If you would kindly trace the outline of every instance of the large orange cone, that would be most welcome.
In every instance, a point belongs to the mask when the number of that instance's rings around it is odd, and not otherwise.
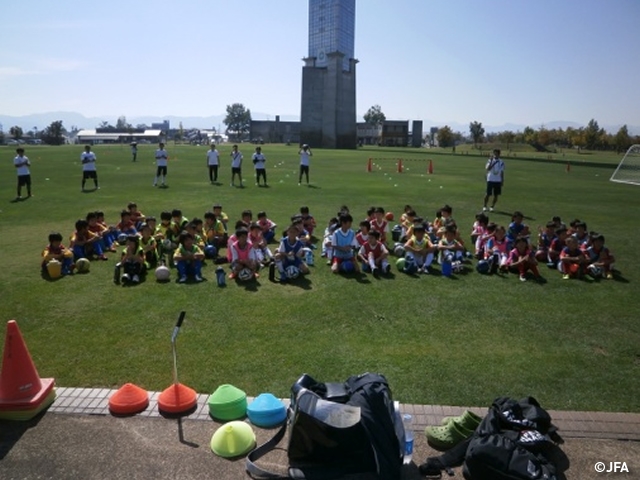
[[[370,158],[368,159],[367,168],[367,172],[371,172],[372,170],[372,159]]]
[[[402,158],[398,159],[397,169],[398,173],[402,173],[403,171]]]
[[[149,396],[147,391],[138,386],[131,383],[126,383],[111,396],[109,400],[109,408],[112,414],[117,415],[133,415],[141,412],[146,409],[149,404]]]
[[[2,369],[0,375],[0,410],[4,411],[15,410],[31,410],[40,408],[46,399],[48,401],[56,380],[52,378],[40,378],[15,320],[10,320],[7,324],[7,328],[3,358]]]
[[[431,159],[429,161],[428,170],[428,174],[433,174],[433,163]]]

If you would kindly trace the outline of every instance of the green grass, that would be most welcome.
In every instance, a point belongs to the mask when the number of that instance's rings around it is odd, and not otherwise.
[[[506,186],[492,220],[506,224],[512,211],[521,209],[534,229],[556,214],[568,221],[576,217],[586,221],[589,228],[604,232],[623,275],[615,281],[587,282],[561,280],[559,273],[542,268],[548,284],[520,283],[514,275],[488,277],[472,272],[452,278],[433,276],[414,278],[398,274],[390,279],[333,276],[318,256],[311,275],[296,285],[271,284],[264,274],[257,285],[229,284],[226,289],[217,288],[212,264],[203,269],[208,281],[201,284],[157,284],[151,274],[143,284],[129,289],[111,282],[114,260],[92,264],[91,273],[49,282],[40,278],[40,252],[51,229],[70,236],[75,220],[92,210],[103,209],[112,224],[129,201],[136,201],[144,213],[159,216],[160,211],[180,207],[188,218],[200,216],[219,201],[233,221],[246,209],[264,210],[282,227],[301,205],[308,205],[322,229],[342,204],[347,204],[358,220],[372,204],[399,213],[405,204],[412,204],[419,214],[431,219],[444,203],[454,206],[454,216],[466,237],[483,198],[485,153],[460,148],[455,156],[448,150],[367,148],[356,151],[315,150],[311,168],[313,188],[297,187],[297,148],[265,144],[271,189],[255,188],[250,157],[254,146],[244,145],[246,189],[230,189],[229,146],[222,146],[222,186],[208,185],[204,147],[170,144],[169,189],[153,188],[153,146],[140,146],[137,163],[131,163],[128,146],[95,146],[102,190],[80,194],[80,146],[27,148],[32,164],[33,198],[15,204],[15,172],[11,164],[14,149],[2,148],[0,219],[1,289],[0,319],[16,319],[42,377],[54,376],[61,386],[116,387],[130,381],[151,390],[162,390],[172,382],[171,331],[180,310],[188,313],[177,342],[180,381],[202,392],[211,392],[221,383],[232,383],[254,396],[266,390],[285,397],[292,382],[304,371],[323,381],[338,381],[370,369],[387,375],[396,398],[403,402],[485,406],[498,395],[535,396],[548,408],[639,411],[640,339],[637,246],[640,237],[638,188],[607,181],[621,156],[610,154],[566,152],[552,157],[522,150],[507,158]],[[404,157],[404,174],[396,173],[395,158]],[[376,158],[373,173],[366,173],[367,158]],[[433,161],[434,175],[427,175],[428,158]]]

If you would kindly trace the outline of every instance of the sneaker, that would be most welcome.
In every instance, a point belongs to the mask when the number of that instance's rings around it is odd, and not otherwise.
[[[125,273],[121,277],[121,282],[124,283],[128,283],[130,280],[131,279],[129,275]]]
[[[568,274],[564,274],[562,277],[563,280],[567,280],[570,279],[570,275]]]
[[[483,213],[484,212],[488,211],[488,209],[485,205],[482,209]]]
[[[231,187],[235,187],[234,183],[231,183],[230,185]]]
[[[281,274],[280,281],[281,284],[286,284],[288,281],[288,279],[286,275],[285,274]]]
[[[553,262],[549,262],[546,264],[548,268],[555,268],[556,264]]]
[[[187,279],[188,278],[184,275],[180,277],[178,281],[180,283],[186,283]]]
[[[612,273],[610,272],[608,272],[605,277],[607,279],[612,279],[614,278]]]
[[[195,281],[198,282],[202,282],[203,280],[203,278],[199,275],[195,275]]]
[[[519,278],[520,281],[522,282],[526,282],[527,280],[525,276],[524,275],[520,275]]]
[[[257,279],[260,277],[260,274],[257,272],[254,273],[254,278]]]
[[[98,258],[103,261],[107,261],[109,260],[107,256],[103,254],[104,255],[102,255]]]
[[[492,212],[494,211],[494,207],[490,207],[489,211]]]
[[[386,274],[389,274],[391,270],[391,265],[389,264],[387,264],[384,270]]]
[[[133,275],[132,280],[132,282],[138,284],[140,280],[138,275]]]
[[[298,183],[298,186],[301,186],[301,183]]]
[[[153,186],[156,187],[157,187],[157,183],[153,183]]]

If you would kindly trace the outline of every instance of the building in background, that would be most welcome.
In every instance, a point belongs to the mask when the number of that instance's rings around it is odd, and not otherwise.
[[[355,0],[309,0],[309,36],[308,55],[303,60],[301,115],[300,140],[314,147],[333,148],[357,148],[356,111],[356,60],[354,56],[355,22]]]
[[[275,121],[267,120],[252,120],[250,124],[250,138],[253,143],[287,143],[300,144],[300,127],[301,125],[299,121],[280,121],[280,116],[276,115]]]
[[[382,133],[380,139],[380,146],[400,146],[404,147],[408,146],[409,140],[409,121],[397,121],[385,120],[382,125]]]

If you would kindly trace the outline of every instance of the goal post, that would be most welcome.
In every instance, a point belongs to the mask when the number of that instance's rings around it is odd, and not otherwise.
[[[630,147],[618,165],[611,177],[609,181],[636,185],[640,185],[640,144],[635,144]]]

